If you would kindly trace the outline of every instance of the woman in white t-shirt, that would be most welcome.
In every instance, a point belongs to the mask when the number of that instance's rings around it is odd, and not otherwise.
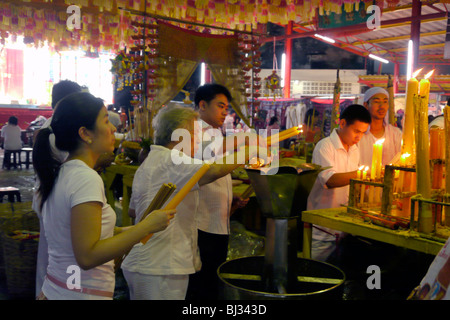
[[[47,272],[39,299],[87,300],[112,299],[115,282],[113,259],[122,255],[147,235],[165,229],[174,215],[175,210],[156,210],[140,223],[132,227],[120,228],[115,227],[116,216],[114,210],[107,204],[102,179],[92,168],[101,154],[114,151],[114,135],[115,127],[108,121],[108,114],[102,100],[88,93],[81,92],[71,94],[62,99],[55,110],[50,127],[41,130],[37,135],[33,152],[33,164],[40,182],[38,191],[41,199],[40,205],[49,257]],[[54,132],[56,148],[70,153],[67,159],[62,165],[52,155],[48,136]]]

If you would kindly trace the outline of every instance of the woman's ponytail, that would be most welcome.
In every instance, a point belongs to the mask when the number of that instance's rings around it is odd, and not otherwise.
[[[53,157],[49,138],[52,133],[51,127],[50,127],[40,129],[36,137],[32,155],[33,165],[39,181],[38,193],[40,196],[40,202],[39,206],[40,210],[50,194],[55,182],[61,163]]]

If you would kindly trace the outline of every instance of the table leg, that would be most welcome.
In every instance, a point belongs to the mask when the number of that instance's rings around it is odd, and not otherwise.
[[[124,184],[123,187],[122,207],[122,227],[131,225],[131,218],[128,213],[129,208],[129,204],[131,193],[131,187],[128,186]]]
[[[115,202],[114,191],[112,187],[116,174],[111,172],[106,172],[102,173],[104,184],[105,182],[105,193],[108,204],[115,210]]]
[[[303,239],[303,257],[307,259],[311,259],[311,254],[312,234],[312,224],[304,222]]]

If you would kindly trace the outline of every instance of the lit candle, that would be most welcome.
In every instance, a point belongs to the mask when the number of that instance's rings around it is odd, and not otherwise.
[[[359,167],[357,171],[357,178],[358,180],[361,179],[361,173],[364,168],[364,164],[363,166]]]
[[[299,134],[301,130],[301,127],[299,127],[295,126],[291,128],[272,135],[267,138],[267,145],[269,146],[277,139],[275,139],[278,134],[278,140],[278,141],[282,141],[291,137]]]
[[[396,187],[397,192],[402,192],[403,188],[403,185],[405,177],[405,171],[401,170],[400,170],[399,174],[399,178],[397,184],[397,189]],[[410,155],[409,153],[404,153],[406,154],[402,154],[400,160],[400,165],[401,167],[405,167],[406,165],[406,159],[411,156]]]
[[[420,80],[419,85],[419,95],[425,97],[426,104],[428,105],[429,99],[430,87],[430,83],[429,78],[430,78],[434,71],[435,70],[432,70],[424,76],[424,79]]]
[[[414,133],[415,129],[414,114],[414,104],[413,100],[414,94],[418,94],[419,83],[416,78],[422,69],[420,69],[413,73],[412,77],[407,81],[406,93],[404,121],[402,153],[414,154],[415,148]],[[408,161],[414,161],[412,158]]]
[[[371,175],[371,179],[376,179],[381,178],[382,157],[382,150],[385,139],[380,139],[373,145],[372,164]]]
[[[366,166],[362,174],[362,180],[366,180],[367,174],[368,169],[369,171],[369,166]]]

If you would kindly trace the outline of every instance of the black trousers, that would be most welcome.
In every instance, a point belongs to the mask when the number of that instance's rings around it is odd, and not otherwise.
[[[217,269],[222,263],[226,261],[228,250],[229,235],[214,234],[198,230],[198,244],[202,265],[201,270],[194,274],[191,274],[189,278],[189,283],[186,298],[186,300],[217,300],[219,297],[219,287],[220,281],[217,274]]]

